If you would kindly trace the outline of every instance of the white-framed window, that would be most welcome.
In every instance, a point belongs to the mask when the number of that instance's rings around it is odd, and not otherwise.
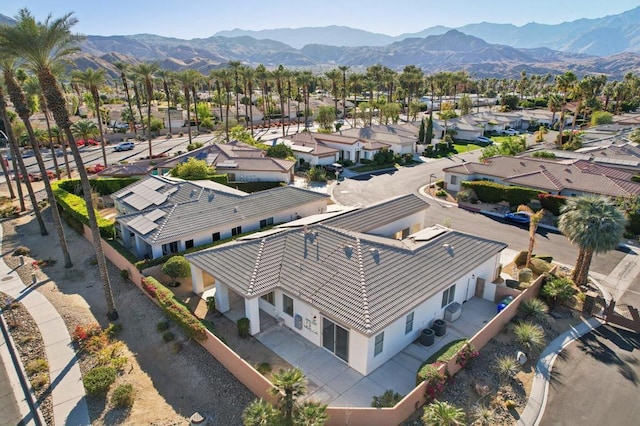
[[[275,303],[274,292],[270,292],[260,297],[268,303],[274,306],[275,306]]]
[[[232,228],[232,236],[237,236],[241,234],[242,232],[242,228],[241,226],[237,226],[237,227]]]
[[[441,307],[443,308],[449,304],[453,302],[455,295],[455,284],[454,284],[443,292],[442,300],[442,304]]]
[[[374,356],[376,356],[382,352],[383,350],[384,336],[384,332],[383,332],[375,336]]]
[[[283,305],[283,312],[292,317],[293,317],[293,311],[294,313],[293,304],[293,299],[285,294],[283,294],[283,299],[282,297]]]
[[[264,219],[260,221],[260,228],[264,228],[264,227],[273,225],[274,221],[273,217],[269,217],[271,218]]]
[[[413,329],[414,316],[414,312],[410,312],[406,317],[405,334],[406,334],[410,333]]]
[[[450,178],[450,182],[452,185],[456,185],[457,183],[457,176],[453,175],[452,174]]]

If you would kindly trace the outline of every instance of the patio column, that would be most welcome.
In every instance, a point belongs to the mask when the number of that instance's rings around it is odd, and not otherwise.
[[[121,224],[118,224],[118,225],[120,229],[124,247],[128,247],[127,248],[131,247],[132,243],[131,242],[131,238],[129,229]]]
[[[198,294],[202,293],[204,290],[204,280],[203,271],[197,267],[192,264],[190,266],[191,270],[192,284],[192,292]]]
[[[155,246],[151,246],[152,250],[152,258],[158,258],[162,256],[162,247],[159,245],[153,245]]]
[[[230,307],[229,298],[229,291],[227,286],[218,281],[216,283],[216,290],[215,294],[216,304],[216,309],[223,313],[229,311]]]
[[[257,298],[247,299],[245,297],[245,315],[250,321],[250,334],[254,335],[260,332],[259,304],[259,298],[255,297]]]
[[[136,252],[138,258],[143,259],[146,253],[145,246],[145,242],[137,235],[134,236],[135,240]]]

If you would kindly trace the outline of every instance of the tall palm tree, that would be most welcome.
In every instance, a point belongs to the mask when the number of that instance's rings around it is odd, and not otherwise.
[[[199,77],[199,73],[196,71],[191,69],[187,69],[179,72],[175,76],[176,80],[181,84],[182,88],[185,98],[185,103],[187,114],[188,138],[190,145],[192,142],[191,123],[190,108],[191,88],[195,83]]]
[[[558,139],[557,143],[560,147],[562,144],[562,140],[565,124],[565,106],[567,102],[567,95],[571,90],[577,79],[576,75],[573,73],[568,71],[563,74],[556,77],[556,85],[558,90],[562,93],[562,97],[563,101],[562,103]]]
[[[88,68],[84,71],[74,70],[72,73],[72,78],[78,83],[84,86],[90,92],[94,102],[95,116],[97,118],[103,159],[103,163],[106,167],[108,165],[107,159],[104,134],[102,121],[102,117],[100,113],[100,97],[99,88],[104,85],[106,80],[105,77],[106,73],[105,69],[94,70],[93,68]]]
[[[5,182],[6,182],[11,200],[15,199],[16,197],[13,187],[13,185],[9,176],[8,164],[7,159],[0,154],[0,165],[2,169],[3,174],[6,178]],[[3,120],[1,116],[0,118],[4,123],[4,118]]]
[[[129,90],[128,80],[127,76],[127,72],[129,69],[129,64],[122,62],[115,62],[114,65],[120,72],[120,76],[125,93],[128,107],[131,112],[131,116],[133,117],[133,108]],[[136,133],[135,123],[131,121],[129,124],[131,129]]]
[[[67,178],[71,179],[71,169],[67,149],[67,144],[64,140],[64,135],[57,126],[51,127],[51,136],[56,139],[58,143],[61,147],[63,154],[65,163],[65,167],[67,175]]]
[[[557,112],[561,110],[563,106],[563,102],[562,97],[554,93],[553,93],[549,95],[547,106],[548,104],[548,108],[552,113],[552,117],[551,124],[553,125],[555,122],[555,117]]]
[[[28,133],[38,166],[41,174],[44,185],[51,207],[50,209],[63,256],[65,269],[73,266],[70,255],[60,215],[44,162],[40,152],[39,143],[36,139],[34,130],[29,119],[31,114],[27,104],[26,96],[19,85],[12,68],[9,66],[4,68],[4,80],[15,110],[22,120]],[[37,204],[34,204],[34,210],[38,216]],[[55,159],[55,153],[52,149],[52,154]],[[3,64],[8,65],[6,59]],[[35,201],[35,195],[32,200]],[[46,235],[46,230],[43,235]]]
[[[342,118],[346,120],[346,102],[347,86],[347,82],[346,73],[350,68],[350,66],[347,66],[343,65],[338,67],[338,68],[342,73],[342,98],[343,110],[343,114]]]
[[[145,89],[147,101],[147,134],[149,153],[149,158],[152,158],[152,146],[151,123],[151,104],[153,97],[153,83],[154,75],[159,69],[159,65],[156,63],[142,63],[133,68],[133,72],[140,77]]]
[[[310,112],[309,97],[309,88],[313,76],[310,71],[302,71],[297,75],[296,80],[297,84],[303,89],[304,107],[305,130],[308,130],[308,116]]]
[[[434,401],[425,407],[422,419],[425,425],[436,426],[462,426],[466,424],[466,417],[463,410],[443,401]]]
[[[329,80],[331,84],[331,92],[334,99],[334,109],[337,115],[338,111],[338,86],[341,75],[340,71],[337,69],[333,69],[325,73],[325,75]]]
[[[228,65],[233,76],[234,82],[234,86],[233,90],[235,94],[236,116],[236,121],[239,121],[239,83],[238,85],[239,79],[240,71],[242,67],[242,63],[239,61],[228,61]]]
[[[140,119],[142,130],[142,134],[146,133],[146,126],[143,113],[142,114],[141,98],[139,85],[140,81],[140,77],[132,72],[128,74],[128,79],[131,80],[136,106]],[[131,121],[135,121],[134,117],[135,117],[134,111],[130,110],[132,116]],[[137,136],[137,130],[136,133]]]
[[[282,134],[284,138],[285,134],[285,130],[284,109],[284,85],[288,72],[282,65],[278,65],[280,66],[271,73],[276,83],[276,91],[277,89],[280,104],[282,129]]]
[[[615,249],[622,238],[626,222],[624,213],[609,198],[588,196],[568,198],[566,204],[562,207],[558,227],[571,243],[578,246],[579,252],[572,278],[577,285],[583,285],[587,283],[588,274],[593,254],[604,253]]]
[[[248,101],[246,107],[248,109],[250,125],[251,133],[253,136],[253,83],[255,79],[256,74],[254,69],[249,66],[245,66],[240,69],[240,74],[244,84],[245,97],[247,97]]]
[[[284,424],[288,426],[293,425],[293,411],[297,398],[305,394],[306,390],[306,380],[305,376],[301,370],[297,368],[291,369],[281,369],[271,377],[273,386],[270,390],[273,395],[278,397],[281,403],[285,419]]]
[[[167,100],[167,114],[168,126],[169,134],[172,135],[171,116],[171,100],[169,86],[169,80],[173,77],[173,72],[165,69],[160,69],[155,73],[161,81],[164,93]]]
[[[223,98],[222,98],[225,105],[225,141],[229,142],[229,123],[230,101],[230,97],[232,81],[233,74],[229,69],[223,68],[216,72],[219,83],[224,90]]]
[[[2,25],[0,29],[0,49],[16,56],[24,59],[37,76],[55,120],[59,127],[65,134],[69,143],[77,166],[87,210],[98,267],[105,295],[108,319],[117,321],[118,315],[114,301],[95,211],[93,207],[91,189],[87,173],[83,166],[82,159],[71,130],[71,125],[63,93],[52,71],[52,67],[57,63],[78,50],[77,43],[80,37],[71,33],[71,29],[78,21],[71,14],[67,14],[60,18],[54,19],[49,15],[44,22],[37,22],[31,13],[26,9],[21,9],[14,26]]]

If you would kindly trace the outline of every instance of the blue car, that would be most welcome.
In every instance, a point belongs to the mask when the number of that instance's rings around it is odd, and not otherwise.
[[[508,222],[516,223],[520,224],[524,224],[528,225],[530,222],[530,214],[526,212],[521,211],[521,212],[512,213],[508,213],[504,215],[504,219]]]

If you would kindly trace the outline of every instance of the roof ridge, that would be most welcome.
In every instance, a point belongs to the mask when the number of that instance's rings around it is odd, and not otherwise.
[[[256,257],[255,263],[254,264],[254,268],[252,272],[250,282],[247,289],[247,296],[252,296],[253,292],[256,282],[257,276],[257,272],[260,265],[262,255],[266,241],[266,238],[263,238],[260,243]]]
[[[363,260],[362,255],[362,247],[360,239],[356,237],[356,256],[358,267],[358,271],[360,278],[360,286],[364,318],[365,329],[370,333],[371,327],[371,321],[368,298],[366,281],[365,277]]]
[[[162,224],[159,224],[157,228],[156,229],[154,238],[152,238],[152,241],[157,241],[157,237],[162,234],[161,233],[161,232],[166,225],[170,217],[175,210],[178,205],[179,204],[174,204],[171,208],[169,212],[164,216]]]

